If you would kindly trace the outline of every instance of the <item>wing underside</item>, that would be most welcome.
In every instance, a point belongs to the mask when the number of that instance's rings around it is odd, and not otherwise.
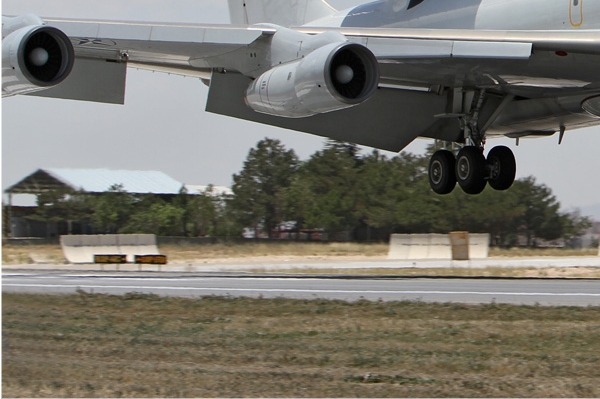
[[[112,103],[124,103],[126,66],[210,79],[211,70],[228,68],[246,70],[254,67],[245,62],[248,47],[260,38],[274,32],[268,27],[261,28],[201,25],[179,25],[52,19],[46,19],[46,23],[61,30],[69,36],[74,47],[76,60],[73,72],[62,84],[54,88],[38,92],[32,95]]]
[[[531,132],[554,132],[562,125],[579,127],[597,123],[598,119],[582,112],[581,103],[585,98],[600,95],[597,73],[600,39],[596,31],[497,31],[409,29],[298,28],[298,32],[313,35],[333,31],[368,48],[377,58],[380,68],[380,88],[371,100],[354,108],[293,120],[256,113],[244,105],[244,93],[253,78],[270,67],[269,43],[278,30],[274,25],[253,26],[186,25],[46,19],[47,23],[64,31],[72,41],[79,64],[62,86],[41,93],[47,96],[119,103],[124,101],[126,65],[212,80],[207,110],[222,114],[397,151],[419,136],[458,140],[461,133],[458,121],[449,119],[457,110],[451,95],[458,90],[488,92],[491,97],[486,115],[494,120],[487,127],[492,134],[515,134]],[[497,111],[500,107],[516,116],[510,118]],[[86,78],[91,70],[97,79]],[[376,121],[371,117],[375,113],[380,116]],[[548,119],[548,109],[553,116]]]

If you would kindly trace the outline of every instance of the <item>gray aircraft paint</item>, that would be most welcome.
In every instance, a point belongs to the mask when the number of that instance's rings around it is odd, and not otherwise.
[[[471,29],[475,28],[477,13],[482,0],[424,0],[420,2],[405,0],[382,0],[377,2],[361,5],[351,10],[342,23],[342,27],[375,27],[396,28],[400,27],[407,28],[417,27],[422,28],[454,28]]]
[[[521,0],[380,0],[352,8],[323,19],[312,22],[309,26],[323,26],[377,28],[408,28],[485,29],[498,30],[515,29],[554,30],[577,29],[598,29],[600,25],[600,2],[588,2],[584,3],[580,0],[528,0],[525,7]]]
[[[135,23],[46,19],[71,37],[86,39],[78,42],[78,50],[98,54],[103,61],[110,54],[118,61],[122,55],[120,49],[127,49],[128,65],[140,68],[209,77],[210,70],[230,71],[226,74],[212,73],[207,111],[398,152],[418,136],[460,142],[465,135],[457,117],[462,111],[461,90],[483,88],[492,93],[481,106],[479,117],[490,122],[483,125],[488,136],[505,134],[517,137],[532,135],[548,135],[558,131],[597,125],[599,120],[582,109],[582,103],[593,110],[596,104],[588,99],[600,96],[600,84],[597,80],[597,48],[585,49],[589,43],[596,43],[597,31],[587,32],[593,38],[557,46],[544,44],[549,37],[561,42],[561,35],[548,31],[541,41],[534,31],[531,37],[521,32],[519,42],[510,39],[507,31],[479,32],[475,29],[499,29],[501,24],[507,24],[506,29],[534,29],[542,25],[554,29],[588,28],[600,22],[600,3],[571,3],[579,0],[528,0],[526,13],[521,0],[381,0],[313,21],[312,26],[339,26],[355,28],[377,28],[362,34],[349,28],[348,36],[366,45],[380,60],[380,80],[383,84],[372,99],[346,112],[325,113],[297,120],[252,112],[242,96],[254,78],[271,66],[274,57],[283,63],[302,57],[293,49],[291,56],[282,58],[271,52],[273,36],[286,38],[285,30],[269,24],[251,28],[190,25],[158,25]],[[417,36],[428,29],[458,28],[458,32],[437,32],[440,38],[396,35],[396,28],[413,28]],[[119,85],[119,103],[124,98],[125,70],[123,66],[118,79],[110,80]],[[307,43],[306,38],[294,30],[288,30],[292,35],[288,41],[294,49],[298,42]],[[510,101],[504,110],[494,115],[506,94],[517,97],[520,101]],[[438,95],[438,88],[448,88],[460,94],[455,97]],[[82,94],[81,82],[86,80],[84,76],[73,80],[76,93]],[[88,90],[88,100],[97,102],[97,85]],[[557,49],[577,52],[577,57],[567,57],[556,53]],[[99,66],[124,64],[100,62]],[[253,51],[254,57],[248,57],[248,48]],[[487,39],[481,43],[474,43],[478,38]],[[194,57],[189,57],[192,44]],[[67,87],[68,80],[59,87]],[[344,38],[338,35],[334,42]]]

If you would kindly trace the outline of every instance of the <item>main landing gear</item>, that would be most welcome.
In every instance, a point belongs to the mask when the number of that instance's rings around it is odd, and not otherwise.
[[[501,114],[507,105],[513,100],[514,96],[507,93],[499,102],[491,105],[493,111],[482,118],[482,113],[487,95],[485,89],[477,91],[456,87],[450,93],[449,105],[452,112],[440,115],[440,117],[452,118],[457,117],[463,132],[463,142],[465,146],[456,154],[447,150],[439,150],[431,157],[428,171],[431,188],[438,194],[447,194],[453,191],[457,182],[466,194],[480,194],[488,183],[494,190],[506,190],[511,187],[514,181],[516,172],[516,164],[514,154],[508,147],[498,146],[491,149],[486,158],[483,154],[483,149],[486,141],[485,132]]]
[[[490,150],[486,159],[483,154],[483,148],[476,146],[464,146],[455,157],[451,151],[445,150],[439,150],[431,157],[429,165],[429,181],[432,189],[439,194],[447,194],[452,192],[457,182],[466,194],[480,194],[488,183],[494,190],[505,190],[511,187],[514,181],[516,172],[516,164],[514,154],[508,147],[502,146],[495,147]]]

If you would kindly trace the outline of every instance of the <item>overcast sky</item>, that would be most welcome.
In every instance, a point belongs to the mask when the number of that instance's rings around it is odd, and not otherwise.
[[[41,167],[68,168],[102,168],[163,171],[175,179],[188,184],[232,185],[232,174],[240,171],[249,149],[264,137],[277,138],[288,148],[293,148],[303,160],[322,147],[325,139],[316,136],[252,123],[204,112],[208,89],[197,79],[129,69],[128,73],[126,102],[125,106],[25,97],[2,99],[2,189],[6,188]],[[557,145],[558,138],[522,139],[519,147],[514,146],[514,140],[496,139],[488,141],[488,146],[502,144],[510,146],[515,152],[518,165],[517,178],[532,175],[552,189],[565,210],[579,208],[592,215],[592,205],[598,205],[594,215],[600,221],[600,155],[600,127],[567,132],[561,146]],[[227,2],[223,0],[174,0],[167,2],[155,0],[99,1],[65,0],[3,0],[2,14],[35,13],[42,16],[173,22],[229,23]],[[420,154],[430,141],[418,140],[404,150]],[[359,4],[360,0],[331,0],[331,4],[340,9]]]

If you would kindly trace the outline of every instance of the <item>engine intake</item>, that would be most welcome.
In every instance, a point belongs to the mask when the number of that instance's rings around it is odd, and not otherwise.
[[[357,105],[367,100],[374,94],[379,82],[379,67],[376,59],[372,52],[360,44],[348,42],[327,44],[310,53],[304,58],[274,67],[257,78],[248,89],[246,95],[246,104],[255,111],[278,116],[297,118],[343,109]]]
[[[23,94],[57,85],[69,76],[74,64],[74,50],[69,38],[61,31],[52,27],[42,25],[40,26],[27,26],[14,31],[4,38],[2,51],[3,75],[3,94],[8,95]]]

